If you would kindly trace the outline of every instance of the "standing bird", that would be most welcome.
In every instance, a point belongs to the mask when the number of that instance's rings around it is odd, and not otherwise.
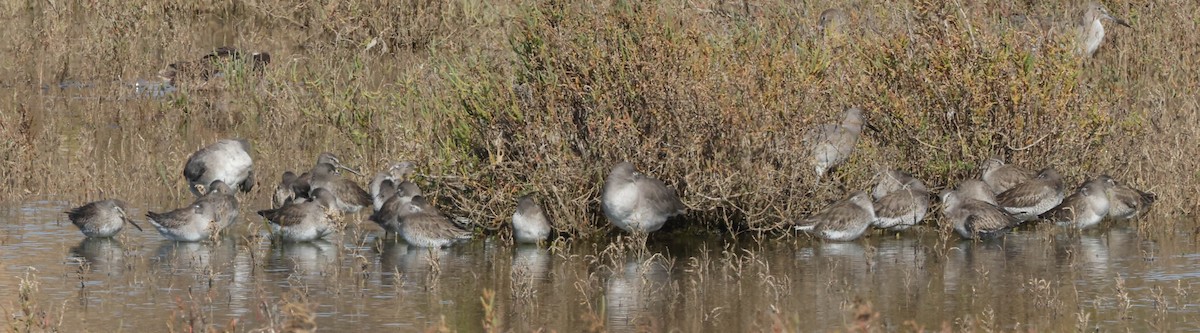
[[[131,224],[140,231],[143,231],[141,227],[128,218],[126,205],[123,201],[111,199],[88,203],[65,212],[73,224],[87,237],[105,238],[113,236],[122,230],[125,223]]]
[[[686,213],[686,208],[677,195],[674,189],[669,188],[661,181],[637,171],[630,162],[621,162],[613,168],[607,178],[603,188],[601,204],[604,214],[613,225],[627,232],[638,234],[644,234],[658,230],[663,226],[669,217]]]
[[[1078,46],[1078,52],[1089,57],[1093,56],[1103,41],[1105,34],[1105,30],[1101,20],[1105,19],[1112,20],[1119,24],[1127,27],[1131,27],[1127,22],[1119,18],[1111,16],[1108,10],[1100,2],[1089,2],[1082,10],[1078,19],[1075,30]]]
[[[898,231],[905,230],[922,221],[927,214],[930,204],[929,194],[928,190],[921,181],[910,177],[905,182],[902,189],[893,191],[878,199],[873,204],[876,219],[873,224],[875,227]]]
[[[210,203],[200,200],[188,206],[164,213],[147,212],[148,221],[166,238],[170,240],[188,242],[194,242],[208,239],[219,227],[213,216],[213,210]]]
[[[795,229],[800,231],[813,232],[820,238],[833,241],[851,241],[859,238],[876,219],[874,207],[869,195],[862,191],[856,191],[848,198],[834,203],[815,214],[809,216],[797,223]]]
[[[208,203],[208,207],[211,207],[214,220],[217,222],[218,229],[223,230],[232,225],[239,215],[239,204],[233,190],[227,184],[220,180],[216,180],[208,188],[206,194],[197,199],[197,202],[203,201]]]
[[[1115,181],[1110,178],[1111,183],[1108,192],[1110,203],[1109,210],[1106,216],[1118,220],[1128,220],[1136,218],[1145,214],[1150,210],[1151,206],[1156,200],[1156,195],[1138,190],[1129,186]]]
[[[387,193],[391,193],[388,198],[378,211],[374,212],[368,219],[374,222],[386,231],[400,234],[400,226],[401,218],[407,213],[401,209],[418,209],[418,207],[408,205],[413,198],[422,194],[420,187],[409,181],[404,181],[397,185],[391,185],[391,180],[385,180],[381,186],[381,191]],[[388,187],[392,187],[390,192],[386,191]]]
[[[994,238],[1003,234],[1021,222],[996,205],[991,193],[983,182],[975,180],[969,180],[960,184],[957,190],[949,190],[942,192],[943,210],[944,215],[957,233],[963,238],[977,240]]]
[[[219,180],[243,192],[248,192],[255,184],[253,161],[249,153],[251,149],[247,141],[240,139],[222,139],[197,151],[187,160],[183,172],[184,177],[189,183],[190,190],[197,196],[203,195],[196,186],[200,185],[207,186],[213,182]]]
[[[1003,160],[998,157],[992,157],[985,161],[983,165],[983,169],[982,180],[996,193],[1001,193],[1015,186],[1033,179],[1036,175],[1032,171],[1014,165],[1006,164]]]
[[[514,241],[520,243],[538,243],[546,240],[549,235],[551,230],[551,226],[547,217],[538,203],[533,200],[532,195],[525,195],[519,198],[517,207],[512,218]]]
[[[306,242],[322,238],[332,233],[335,229],[334,217],[337,213],[335,206],[335,199],[332,192],[319,188],[313,191],[313,200],[301,203],[290,204],[274,209],[257,211],[257,214],[268,220],[273,233],[285,241],[292,242]]]
[[[1053,168],[1048,167],[1041,170],[1036,178],[1016,186],[997,195],[996,200],[999,206],[1022,222],[1031,220],[1062,203],[1064,196],[1064,186],[1060,176]]]
[[[845,162],[852,155],[865,123],[863,110],[856,107],[845,109],[843,119],[840,124],[826,124],[810,129],[806,134],[804,138],[805,145],[809,150],[818,180],[823,178],[829,171]]]
[[[273,208],[277,208],[281,207],[287,203],[292,202],[302,197],[297,191],[298,176],[291,171],[286,171],[282,176],[279,186],[278,184],[272,199]],[[307,196],[306,192],[303,196]]]
[[[326,163],[322,163],[313,168],[312,175],[312,179],[310,184],[313,192],[319,189],[325,189],[332,193],[336,201],[335,207],[341,211],[347,213],[357,213],[361,208],[371,206],[372,202],[371,196],[355,182],[349,179],[341,177],[333,165]]]
[[[446,247],[455,243],[472,238],[471,232],[460,228],[427,201],[424,196],[415,196],[401,208],[399,228],[399,233],[409,245],[428,248],[437,248]]]
[[[825,35],[841,32],[843,27],[848,23],[848,18],[845,12],[840,9],[834,8],[823,10],[819,17],[818,28],[818,33]]]
[[[908,182],[914,179],[910,174],[894,169],[886,169],[878,172],[875,178],[879,180],[872,192],[872,197],[877,200],[892,192],[905,189]]]
[[[1110,201],[1108,197],[1108,191],[1114,183],[1109,176],[1101,176],[1096,179],[1084,183],[1071,195],[1064,199],[1062,203],[1042,215],[1043,219],[1059,224],[1068,225],[1081,229],[1092,227],[1100,223],[1107,214],[1110,208]]]
[[[377,173],[369,184],[368,189],[373,201],[373,207],[374,211],[378,211],[384,203],[392,194],[391,192],[386,193],[379,188],[384,181],[390,180],[394,183],[398,183],[407,180],[407,175],[413,172],[416,167],[410,162],[404,161],[392,165],[385,171]]]

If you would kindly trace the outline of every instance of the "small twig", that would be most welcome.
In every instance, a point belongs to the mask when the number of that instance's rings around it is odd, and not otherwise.
[[[1007,148],[1014,151],[1021,151],[1029,149],[1041,142],[1049,136],[1050,136],[1050,134],[1046,134],[1034,142],[1026,146],[1018,148],[1015,148],[1010,145],[1006,144]]]

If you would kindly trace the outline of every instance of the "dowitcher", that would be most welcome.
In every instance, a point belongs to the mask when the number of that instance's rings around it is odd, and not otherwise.
[[[282,176],[281,182],[277,186],[273,198],[272,197],[273,208],[277,208],[281,207],[287,203],[308,195],[307,193],[301,194],[297,193],[297,188],[298,176],[291,171],[286,171]]]
[[[995,200],[991,198],[991,194],[982,181],[970,180],[960,184],[957,190],[947,190],[941,193],[941,198],[943,202],[943,213],[954,229],[962,237],[968,239],[984,239],[993,238],[1003,234],[1021,222],[1014,218],[1001,208],[994,204]]]
[[[332,233],[335,229],[334,216],[336,216],[335,199],[331,191],[321,188],[313,189],[313,201],[285,205],[279,208],[259,211],[257,213],[268,220],[273,233],[285,241],[294,242],[305,242],[322,238]]]
[[[823,34],[827,34],[836,32],[840,32],[842,27],[848,22],[848,18],[846,14],[843,10],[835,8],[831,8],[823,11],[819,16],[818,29],[818,33]]]
[[[1109,211],[1106,216],[1118,220],[1127,220],[1136,218],[1143,215],[1148,212],[1152,205],[1156,200],[1156,195],[1138,190],[1122,183],[1117,182],[1110,178],[1111,182],[1108,194],[1110,201]]]
[[[1032,179],[1036,176],[1032,171],[1014,165],[1006,164],[1003,160],[998,157],[992,157],[985,161],[983,165],[983,169],[982,180],[996,193],[1001,193],[1017,185],[1028,181]]]
[[[209,203],[204,201],[198,201],[188,206],[164,213],[147,212],[148,221],[167,239],[176,241],[193,242],[204,240],[210,238],[214,231],[219,227],[213,215],[213,210]]]
[[[845,109],[843,119],[840,124],[826,124],[810,129],[804,137],[805,146],[810,150],[811,159],[818,179],[822,179],[830,170],[845,162],[853,152],[861,134],[865,121],[863,110],[856,107]]]
[[[372,198],[374,211],[378,211],[389,197],[393,193],[384,193],[380,187],[383,182],[389,180],[397,184],[403,181],[407,180],[407,175],[411,173],[416,169],[412,162],[403,161],[392,165],[385,171],[377,173],[368,186],[369,193]]]
[[[1127,27],[1131,27],[1127,22],[1119,18],[1112,16],[1104,5],[1098,2],[1090,2],[1081,10],[1075,29],[1078,41],[1078,52],[1079,52],[1089,57],[1093,56],[1103,41],[1105,34],[1105,30],[1101,20],[1107,19],[1114,21],[1119,24]]]
[[[186,162],[183,174],[189,183],[190,189],[197,197],[204,194],[195,186],[199,185],[208,186],[213,182],[219,180],[243,192],[248,192],[255,184],[253,161],[249,153],[251,148],[247,141],[240,139],[222,139],[195,152]]]
[[[390,192],[386,191],[386,187],[392,187],[390,180],[385,180],[381,186],[381,191],[384,191],[388,198],[378,211],[374,212],[368,219],[376,223],[385,230],[398,234],[400,233],[400,228],[401,218],[408,215],[419,211],[419,207],[410,205],[409,204],[414,197],[422,194],[420,188],[415,184],[409,181],[403,181],[399,185],[395,185]]]
[[[856,191],[848,198],[834,203],[818,212],[803,219],[796,224],[795,229],[815,233],[819,238],[835,241],[850,241],[859,238],[876,219],[874,208],[869,195],[862,191]]]
[[[910,177],[905,182],[902,189],[892,191],[874,202],[875,215],[876,219],[873,224],[876,227],[898,231],[907,229],[922,221],[927,214],[930,205],[929,192],[921,181]]]
[[[877,200],[892,192],[904,189],[906,188],[906,184],[914,178],[910,174],[894,169],[885,169],[876,174],[877,183],[872,192],[872,197]]]
[[[111,199],[88,203],[65,212],[73,224],[86,236],[103,238],[112,237],[123,229],[125,223],[131,224],[141,232],[141,227],[128,218],[126,204],[121,200]]]
[[[399,233],[409,245],[430,248],[439,248],[472,238],[472,233],[459,227],[452,222],[443,214],[426,200],[424,196],[416,196],[401,208],[402,214],[399,227]]]
[[[538,243],[547,239],[551,230],[551,226],[547,217],[538,203],[534,201],[532,195],[525,195],[519,198],[517,207],[512,218],[513,234],[514,241],[518,243]]]
[[[1014,217],[1022,222],[1031,220],[1060,204],[1064,198],[1064,192],[1063,183],[1059,174],[1052,168],[1047,167],[1041,170],[1036,178],[1016,186],[997,195],[996,202]]]
[[[209,203],[208,207],[212,208],[212,215],[214,219],[218,224],[219,229],[224,230],[233,224],[239,215],[239,204],[232,188],[220,180],[216,180],[207,189],[206,194],[197,199],[197,202],[202,201]]]
[[[1079,186],[1075,192],[1063,200],[1058,206],[1043,214],[1042,218],[1054,223],[1071,226],[1082,229],[1091,227],[1100,223],[1109,211],[1110,203],[1108,196],[1108,191],[1114,183],[1109,176],[1101,176]]]
[[[227,69],[235,62],[240,62],[249,66],[250,72],[260,77],[271,60],[269,53],[263,52],[246,53],[229,47],[221,47],[195,61],[183,61],[172,63],[158,72],[158,76],[164,81],[173,85],[177,86],[185,81],[189,84],[202,84],[211,79],[223,75],[223,70]]]
[[[371,196],[354,181],[346,178],[341,177],[334,165],[327,163],[319,163],[312,171],[311,187],[313,192],[317,189],[325,189],[332,193],[336,201],[335,207],[341,211],[347,213],[357,213],[361,208],[371,206],[372,202]]]
[[[681,202],[674,189],[669,188],[661,181],[640,172],[629,162],[621,162],[612,169],[603,187],[601,205],[606,218],[615,226],[630,233],[643,234],[655,231],[661,228],[669,217],[686,213],[686,206]]]

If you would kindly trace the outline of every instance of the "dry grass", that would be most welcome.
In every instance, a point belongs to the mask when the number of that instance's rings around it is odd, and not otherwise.
[[[63,194],[76,198],[109,195],[156,205],[187,198],[179,172],[186,157],[199,146],[223,137],[247,137],[253,142],[262,191],[253,192],[254,207],[266,205],[269,189],[283,170],[307,168],[319,151],[332,151],[368,171],[381,169],[387,160],[412,159],[422,164],[423,185],[443,199],[439,204],[495,230],[506,221],[519,194],[538,191],[559,229],[582,235],[605,230],[596,200],[606,169],[624,158],[680,189],[700,226],[725,230],[774,229],[787,219],[807,213],[850,190],[867,188],[876,165],[907,169],[937,189],[977,175],[979,162],[992,154],[1029,167],[1054,165],[1072,182],[1104,172],[1160,195],[1155,215],[1193,214],[1200,194],[1198,163],[1188,153],[1199,139],[1196,66],[1195,3],[1108,4],[1114,14],[1128,18],[1137,29],[1109,28],[1110,37],[1095,58],[1080,61],[1061,32],[1030,46],[1033,34],[1007,25],[1008,14],[1030,12],[1061,16],[1069,11],[1062,3],[1029,8],[1006,3],[918,1],[847,6],[857,27],[823,37],[815,33],[816,16],[828,3],[691,1],[629,2],[522,1],[496,4],[474,0],[304,3],[266,1],[246,3],[157,0],[59,5],[48,1],[0,7],[0,19],[15,29],[1,38],[0,85],[6,112],[0,113],[0,169],[6,194],[30,197]],[[194,57],[221,44],[270,51],[275,59],[263,80],[234,75],[222,89],[183,92],[160,99],[132,99],[126,83],[149,77],[166,63]],[[869,132],[851,161],[836,173],[838,186],[817,186],[798,141],[805,126],[829,121],[846,105],[861,105],[880,132]],[[59,82],[82,82],[92,88],[56,88]],[[1153,228],[1171,231],[1174,221]]]

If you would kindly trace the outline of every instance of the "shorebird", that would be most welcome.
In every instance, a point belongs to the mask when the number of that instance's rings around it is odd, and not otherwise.
[[[222,139],[195,152],[187,161],[182,173],[189,183],[190,190],[197,196],[203,195],[196,186],[200,185],[207,186],[213,182],[219,180],[243,192],[248,192],[255,184],[253,161],[249,153],[251,149],[247,141],[240,139]]]
[[[1103,4],[1096,2],[1089,2],[1082,10],[1076,24],[1075,31],[1078,42],[1078,52],[1089,57],[1093,56],[1103,41],[1105,34],[1105,30],[1101,20],[1105,19],[1112,20],[1119,24],[1127,27],[1131,27],[1126,21],[1112,16]]]
[[[902,171],[891,169],[885,169],[877,173],[875,178],[879,181],[872,191],[872,198],[877,200],[892,192],[904,189],[906,188],[905,184],[914,179],[911,175]]]
[[[208,188],[206,194],[197,199],[197,202],[203,201],[209,203],[208,207],[212,208],[212,216],[220,230],[224,230],[233,224],[239,215],[239,204],[232,188],[220,180],[216,180]],[[199,186],[199,191],[204,192],[203,186]]]
[[[835,241],[850,241],[859,238],[876,219],[874,207],[868,194],[862,191],[856,191],[848,198],[834,203],[820,211],[796,223],[795,230],[813,232],[820,238]]]
[[[287,203],[291,202],[303,197],[307,196],[307,192],[302,195],[297,191],[298,176],[291,171],[286,171],[282,176],[281,182],[277,186],[273,198],[272,197],[273,208],[277,208],[281,207]]]
[[[229,47],[221,47],[197,60],[191,61],[182,61],[173,63],[158,72],[159,78],[173,86],[177,86],[182,83],[193,84],[203,84],[213,78],[225,75],[223,71],[232,67],[234,63],[241,63],[249,66],[250,72],[260,77],[271,60],[269,53],[263,52],[246,53]]]
[[[1148,212],[1152,205],[1156,200],[1156,195],[1138,190],[1129,186],[1110,179],[1111,183],[1108,192],[1110,204],[1107,216],[1117,220],[1127,220],[1136,218],[1143,215]]]
[[[1043,214],[1042,218],[1060,225],[1069,225],[1081,229],[1088,228],[1099,224],[1108,213],[1110,206],[1108,191],[1114,183],[1109,176],[1101,176],[1096,179],[1084,183],[1074,193],[1063,200],[1058,206]]]
[[[460,228],[427,201],[424,196],[416,196],[401,208],[402,213],[399,225],[399,233],[409,245],[418,247],[435,248],[446,247],[455,243],[472,238],[471,232]]]
[[[847,23],[848,18],[845,12],[840,9],[834,8],[823,10],[819,17],[818,28],[818,33],[823,35],[835,32],[840,32],[842,27]]]
[[[538,203],[533,200],[532,195],[526,195],[519,198],[517,207],[512,218],[513,232],[514,241],[518,243],[538,243],[546,240],[549,235],[551,230],[551,226],[544,212]]]
[[[72,209],[65,212],[71,221],[85,236],[103,238],[112,237],[123,229],[125,223],[131,224],[140,231],[144,231],[128,217],[126,205],[122,200],[109,199],[89,203]]]
[[[1031,171],[1014,165],[1006,164],[1003,160],[998,157],[992,157],[985,161],[983,165],[983,169],[982,180],[996,193],[1001,193],[1017,185],[1033,179],[1036,175]]]
[[[808,130],[804,138],[805,147],[809,149],[812,161],[818,180],[823,178],[827,172],[845,162],[853,152],[861,134],[865,121],[863,110],[856,107],[845,109],[843,119],[840,124],[825,124]]]
[[[193,242],[209,239],[214,232],[219,227],[213,216],[211,204],[204,201],[198,201],[190,205],[165,213],[147,212],[148,221],[167,239],[176,241]]]
[[[313,201],[291,204],[275,209],[257,211],[257,214],[268,220],[273,233],[285,241],[292,242],[306,242],[322,238],[332,233],[335,229],[334,217],[338,214],[335,207],[335,198],[331,192],[321,188],[313,190]]]
[[[999,206],[1022,222],[1031,220],[1060,204],[1064,197],[1063,183],[1058,173],[1052,168],[1047,167],[1041,170],[1036,178],[1016,186],[997,195],[996,200]]]
[[[414,197],[423,194],[418,186],[409,181],[404,181],[397,185],[391,185],[391,180],[385,180],[381,185],[381,191],[387,194],[388,198],[378,211],[374,212],[368,219],[374,222],[386,231],[400,234],[400,228],[401,218],[409,214],[419,211],[419,207],[408,205]],[[387,188],[391,188],[390,192]]]
[[[407,179],[407,175],[411,173],[416,169],[412,162],[403,161],[392,165],[385,171],[377,173],[369,184],[368,189],[372,199],[374,211],[378,211],[392,193],[385,193],[379,188],[384,181],[390,180],[394,183],[398,183]]]
[[[914,178],[908,178],[904,184],[902,189],[893,191],[878,199],[873,204],[876,220],[872,223],[876,227],[896,231],[905,230],[922,221],[927,214],[930,205],[929,192],[922,182]]]
[[[976,240],[993,238],[1003,234],[1020,223],[1001,208],[994,204],[995,200],[991,198],[991,194],[982,181],[970,180],[960,184],[957,190],[948,190],[941,193],[944,215],[957,233],[963,238]]]
[[[606,217],[616,227],[634,234],[644,234],[658,230],[664,225],[669,217],[686,213],[686,207],[681,201],[674,190],[668,187],[661,181],[640,172],[629,162],[622,162],[613,167],[607,178],[602,191],[601,206]]]
[[[310,186],[314,192],[317,189],[325,189],[332,193],[336,200],[336,208],[345,213],[355,213],[364,207],[372,206],[372,199],[369,193],[364,190],[354,181],[341,177],[334,165],[327,163],[321,163],[313,168]]]

